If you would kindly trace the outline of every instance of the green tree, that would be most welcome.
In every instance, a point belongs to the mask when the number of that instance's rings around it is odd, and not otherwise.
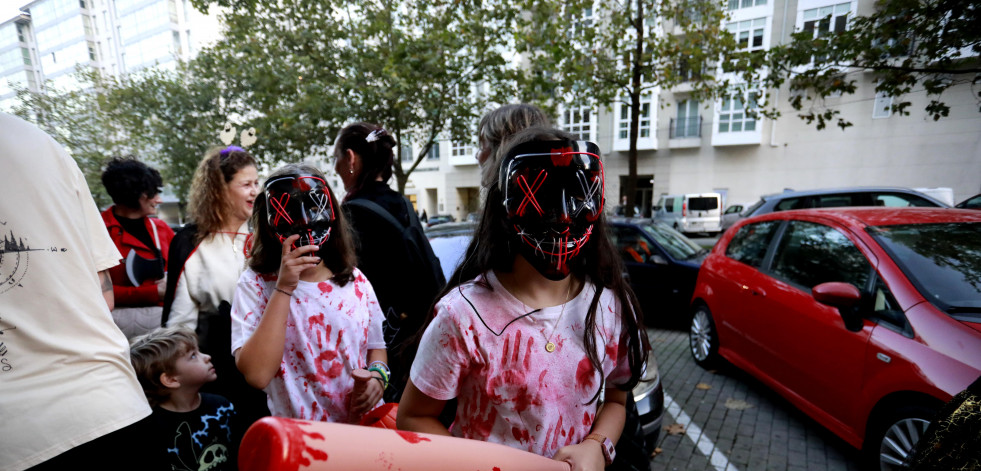
[[[911,103],[905,96],[922,86],[930,100],[924,110],[936,121],[948,115],[950,107],[942,98],[942,94],[952,87],[968,83],[976,86],[981,79],[981,5],[971,0],[879,0],[872,15],[847,18],[830,15],[808,21],[802,30],[793,34],[790,42],[771,48],[759,64],[767,66],[761,82],[764,86],[775,88],[787,83],[791,92],[790,103],[802,119],[822,129],[832,122],[843,129],[852,125],[838,110],[816,106],[830,95],[856,93],[856,71],[870,71],[876,83],[875,91],[893,97],[892,111],[907,116]],[[774,107],[761,110],[769,117],[779,116]],[[981,102],[981,92],[975,90],[976,96]]]
[[[118,125],[126,136],[146,142],[137,156],[155,165],[162,173],[165,184],[171,187],[183,206],[186,202],[193,173],[208,148],[221,145],[219,134],[230,113],[223,104],[223,94],[217,81],[202,75],[188,64],[180,63],[174,71],[158,68],[148,69],[125,77],[104,79],[100,92],[101,99],[114,113]],[[234,123],[248,127],[251,123]]]
[[[511,8],[477,1],[431,1],[347,0],[331,2],[267,2],[223,0],[218,3],[232,8],[224,17],[228,28],[225,38],[194,61],[196,66],[221,75],[228,107],[247,117],[262,135],[258,146],[278,160],[297,160],[326,150],[342,125],[359,119],[383,125],[402,145],[411,145],[417,151],[410,164],[397,157],[394,170],[399,190],[404,192],[405,182],[441,135],[457,140],[472,141],[473,123],[490,95],[473,92],[474,83],[492,84],[502,79],[507,64],[502,53],[510,32],[500,28],[514,17]]]
[[[637,182],[637,145],[643,96],[685,84],[690,84],[691,97],[701,101],[720,96],[728,91],[729,82],[720,71],[734,71],[746,64],[731,33],[722,27],[727,13],[720,2],[697,0],[527,0],[523,6],[526,14],[516,37],[518,49],[527,55],[530,66],[523,85],[528,95],[549,97],[552,102],[593,103],[610,109],[617,101],[628,107],[630,115],[628,174],[624,191],[627,198],[626,212],[632,216]]]
[[[146,140],[131,137],[119,126],[120,120],[117,112],[101,92],[107,81],[95,71],[81,67],[73,76],[77,85],[70,88],[59,88],[47,82],[45,92],[39,93],[23,88],[17,90],[18,105],[13,110],[15,114],[36,124],[63,146],[75,160],[86,179],[90,190],[99,207],[107,206],[112,203],[101,182],[101,172],[106,161],[114,156],[139,155],[146,146]]]

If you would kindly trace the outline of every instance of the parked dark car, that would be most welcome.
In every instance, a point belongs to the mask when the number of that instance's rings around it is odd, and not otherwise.
[[[967,209],[981,210],[981,194],[978,194],[963,201],[959,203],[954,207],[958,208]]]
[[[612,469],[639,470],[647,470],[649,465],[649,453],[653,451],[660,433],[664,410],[664,396],[655,354],[652,350],[648,358],[643,381],[639,382],[632,391],[632,399],[636,407],[628,407],[625,429],[617,446],[617,457],[622,456],[630,461],[623,463],[615,463]],[[455,223],[443,224],[425,229],[435,254],[439,258],[448,282],[453,272],[462,261],[476,226],[475,222]],[[641,458],[638,453],[642,446],[644,452]],[[676,231],[665,228],[681,237]],[[685,242],[673,242],[678,245]]]
[[[692,301],[690,351],[697,364],[714,369],[723,359],[754,376],[851,445],[863,449],[866,469],[902,469],[903,461],[941,406],[981,375],[981,212],[932,208],[843,208],[777,212],[743,220],[724,233],[702,265]]]
[[[908,188],[896,187],[850,187],[852,188],[821,189],[798,191],[788,191],[764,196],[753,205],[741,212],[737,218],[723,218],[723,231],[740,219],[780,211],[796,209],[843,207],[862,206],[909,207],[948,207],[950,206],[932,197]]]
[[[455,222],[455,217],[451,215],[436,215],[429,217],[425,225],[429,227],[451,222]]]
[[[630,284],[638,298],[648,325],[684,325],[688,318],[688,308],[700,266],[708,251],[667,225],[645,219],[612,218],[610,222],[612,240],[622,258],[628,273]]]

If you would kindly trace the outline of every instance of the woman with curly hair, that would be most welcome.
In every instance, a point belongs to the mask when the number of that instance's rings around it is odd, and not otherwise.
[[[189,223],[177,233],[170,249],[168,286],[164,301],[163,326],[183,326],[197,331],[201,352],[210,354],[220,378],[204,387],[206,391],[225,396],[233,402],[247,424],[268,414],[263,393],[248,386],[240,372],[236,369],[231,352],[231,329],[230,310],[238,279],[245,267],[247,241],[250,232],[248,224],[258,192],[258,173],[255,159],[242,148],[231,146],[223,149],[216,148],[208,152],[197,168],[193,177],[188,204]]]

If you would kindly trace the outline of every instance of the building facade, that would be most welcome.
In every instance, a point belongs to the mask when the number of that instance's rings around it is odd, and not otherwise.
[[[205,15],[192,8],[187,0],[35,0],[22,7],[18,16],[0,22],[0,109],[10,110],[15,103],[15,83],[39,92],[50,88],[64,90],[77,86],[73,75],[78,65],[86,65],[112,75],[121,75],[138,71],[151,66],[174,68],[178,60],[187,60],[206,44],[217,39],[220,33],[216,15]]]
[[[700,103],[690,98],[690,89],[656,90],[642,100],[639,140],[637,203],[645,215],[662,194],[721,192],[728,204],[754,202],[762,195],[790,189],[798,190],[833,187],[876,185],[952,189],[955,203],[981,191],[981,114],[969,84],[952,87],[942,97],[951,107],[950,115],[936,122],[923,110],[928,100],[921,86],[906,96],[912,103],[907,117],[890,113],[891,97],[877,96],[872,74],[865,72],[853,72],[859,88],[855,94],[829,98],[816,105],[837,109],[854,125],[844,130],[832,126],[822,131],[798,118],[788,102],[788,89],[760,90],[711,103]],[[792,33],[803,30],[821,32],[846,28],[849,16],[871,14],[874,0],[729,0],[731,18],[727,26],[743,49],[764,49],[789,40]],[[438,154],[423,162],[411,176],[405,192],[426,214],[451,214],[459,220],[479,210],[479,169],[473,156],[475,143],[445,142],[441,142]],[[565,130],[597,143],[605,154],[607,205],[611,209],[618,203],[628,170],[629,109],[618,104],[611,107],[568,107],[560,110],[556,123]],[[744,111],[753,105],[756,93],[767,93],[783,115],[777,120],[755,118]]]

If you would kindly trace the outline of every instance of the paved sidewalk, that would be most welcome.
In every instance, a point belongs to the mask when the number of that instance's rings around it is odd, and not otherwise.
[[[665,426],[681,423],[687,426],[684,434],[672,435],[662,429],[659,446],[663,451],[652,459],[651,470],[737,470],[742,471],[775,470],[786,471],[858,470],[858,452],[798,410],[780,396],[752,377],[731,367],[715,372],[706,371],[695,364],[689,353],[687,332],[653,329],[651,339],[658,361],[664,387],[667,410],[663,422]]]

